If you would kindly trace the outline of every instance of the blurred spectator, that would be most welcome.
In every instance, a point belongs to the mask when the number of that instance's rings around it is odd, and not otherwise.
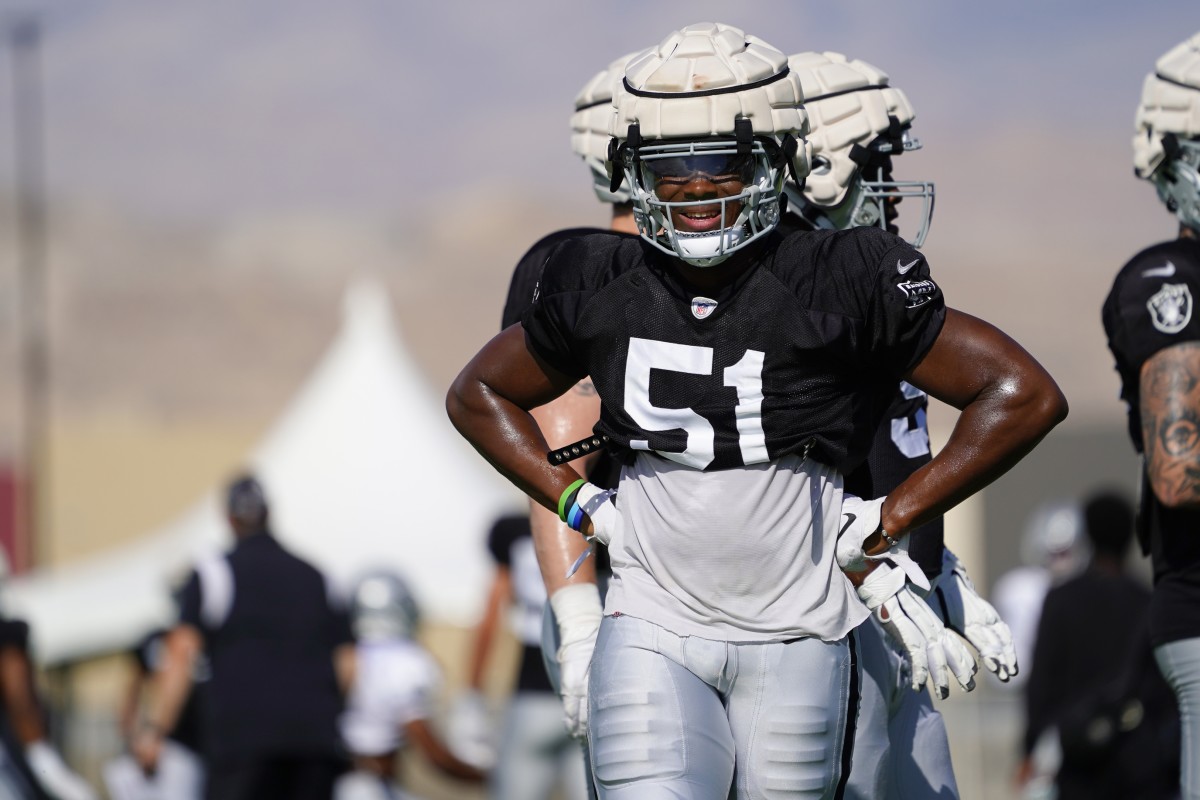
[[[94,800],[97,795],[82,778],[68,767],[48,738],[45,722],[45,713],[35,688],[34,671],[28,649],[29,625],[21,620],[0,618],[0,700],[5,718],[0,737],[0,798],[18,800]]]
[[[391,572],[373,571],[359,578],[352,592],[351,615],[357,643],[357,675],[341,725],[343,738],[352,756],[355,770],[338,780],[336,800],[395,800],[412,797],[404,793],[396,780],[399,755],[408,744],[414,744],[437,770],[446,776],[479,783],[487,777],[482,771],[454,756],[432,725],[433,709],[441,684],[440,670],[431,655],[415,640],[419,619],[418,606],[402,577]]]
[[[205,699],[206,736],[204,750],[208,759],[208,800],[330,800],[337,777],[345,769],[336,722],[354,671],[354,647],[347,614],[333,598],[320,571],[284,549],[268,529],[268,505],[260,485],[253,477],[241,477],[229,484],[226,510],[236,541],[231,553],[200,562],[182,590],[179,622],[168,635],[160,690],[135,740],[135,755],[147,773],[157,769],[165,737],[175,730],[191,684],[195,661],[202,651],[208,655],[212,673]]]
[[[522,647],[515,688],[506,709],[488,795],[496,800],[549,800],[558,786],[569,799],[587,797],[587,783],[582,749],[569,733],[564,721],[562,704],[548,677],[541,653],[544,608],[548,599],[534,547],[528,515],[516,515],[499,518],[490,530],[487,546],[497,566],[483,619],[477,629],[470,655],[467,697],[459,702],[460,727],[484,729],[483,681],[496,638],[501,617],[507,610],[513,631]],[[475,737],[475,751],[485,757],[487,745],[477,733]],[[472,716],[477,720],[473,725],[464,724],[461,718]],[[474,707],[473,715],[465,710]]]
[[[105,784],[113,800],[199,800],[203,797],[204,771],[201,755],[201,709],[202,697],[210,672],[207,660],[202,654],[196,659],[192,677],[192,687],[175,727],[165,739],[157,768],[153,775],[147,775],[131,755],[124,755],[110,761],[104,768]],[[134,672],[120,714],[121,732],[131,748],[141,723],[144,700],[157,691],[160,674],[164,668],[167,630],[161,629],[151,632],[140,641],[131,653],[134,664]]]
[[[1017,652],[1019,672],[1006,686],[1011,688],[1023,685],[1028,677],[1042,605],[1048,591],[1077,574],[1086,564],[1088,549],[1083,532],[1082,512],[1075,501],[1056,500],[1042,505],[1035,509],[1027,522],[1020,546],[1021,565],[1001,575],[996,581],[993,592],[994,605],[1001,618],[1008,622]]]
[[[1084,572],[1049,591],[1044,601],[1026,692],[1026,730],[1018,781],[1025,784],[1032,773],[1031,753],[1044,731],[1057,729],[1063,752],[1055,780],[1058,800],[1092,800],[1173,797],[1172,783],[1178,779],[1166,766],[1153,764],[1156,747],[1144,748],[1145,734],[1158,727],[1163,712],[1171,714],[1170,703],[1148,702],[1148,698],[1171,695],[1154,669],[1144,669],[1150,658],[1147,624],[1150,590],[1126,571],[1125,559],[1134,534],[1132,504],[1122,493],[1104,490],[1089,497],[1083,506],[1084,527],[1094,555]]]

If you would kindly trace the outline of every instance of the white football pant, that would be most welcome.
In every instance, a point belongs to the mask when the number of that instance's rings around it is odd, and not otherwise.
[[[858,647],[862,692],[854,743],[852,767],[845,797],[849,800],[958,800],[959,794],[954,776],[944,719],[935,708],[927,688],[915,691],[911,688],[905,656],[890,645],[887,635],[872,617],[853,632]]]
[[[1154,653],[1161,672],[1174,692],[1177,699],[1181,728],[1181,782],[1182,800],[1200,800],[1200,637],[1171,642],[1155,648]]]
[[[147,777],[132,756],[124,755],[109,761],[103,768],[104,781],[109,794],[115,800],[201,800],[204,794],[205,771],[201,759],[191,750],[169,739],[163,742],[157,769],[153,777]]]
[[[844,767],[849,760],[846,744],[854,716],[847,711],[857,706],[857,673],[850,639],[832,643],[806,638],[785,643],[747,644],[678,636],[644,620],[623,616],[603,618],[589,678],[589,750],[601,800],[717,800],[785,797],[789,800],[832,800],[840,795]]]
[[[357,770],[342,775],[335,785],[333,800],[420,800],[417,797],[401,790],[395,783],[385,780],[374,774]]]

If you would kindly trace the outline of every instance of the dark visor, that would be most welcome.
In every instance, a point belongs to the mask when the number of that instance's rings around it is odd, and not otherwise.
[[[700,176],[706,177],[715,182],[737,180],[743,183],[749,183],[753,180],[755,160],[751,154],[742,155],[732,154],[706,154],[643,159],[642,165],[656,183],[665,181],[672,182],[685,181]]]

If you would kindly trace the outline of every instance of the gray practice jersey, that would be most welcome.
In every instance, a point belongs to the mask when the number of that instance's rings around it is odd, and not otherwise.
[[[618,505],[623,523],[608,546],[614,574],[606,600],[606,614],[626,614],[651,621],[677,634],[743,642],[768,642],[810,636],[836,642],[864,620],[869,613],[837,566],[835,554],[842,495],[842,479],[835,469],[793,453],[771,462],[705,473],[647,452],[622,471]]]

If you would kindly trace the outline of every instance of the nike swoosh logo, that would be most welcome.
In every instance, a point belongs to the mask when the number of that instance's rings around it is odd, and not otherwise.
[[[1172,262],[1168,261],[1165,266],[1145,270],[1141,273],[1143,277],[1170,277],[1174,275],[1176,271],[1176,267]]]
[[[904,275],[910,270],[918,263],[919,263],[920,259],[916,259],[906,265],[901,265],[899,259],[897,261],[897,271],[900,275]]]
[[[846,517],[846,521],[838,535],[840,536],[846,533],[850,526],[854,523],[857,518],[855,514],[847,512],[843,515]]]

